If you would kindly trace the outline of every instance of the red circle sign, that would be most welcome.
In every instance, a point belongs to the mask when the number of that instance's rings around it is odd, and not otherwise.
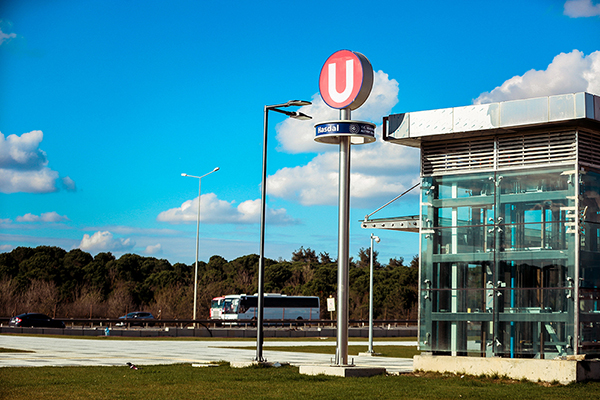
[[[348,108],[352,110],[359,108],[367,99],[372,88],[373,80],[373,72],[371,64],[365,56],[360,53],[354,52],[347,50],[342,50],[335,53],[329,57],[323,66],[320,75],[319,85],[321,95],[326,104],[333,108],[339,109]]]

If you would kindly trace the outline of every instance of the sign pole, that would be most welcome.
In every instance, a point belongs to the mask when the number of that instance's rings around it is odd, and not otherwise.
[[[348,365],[348,335],[349,313],[349,222],[350,208],[349,204],[350,200],[350,160],[351,152],[350,137],[340,137],[339,154],[339,205],[338,238],[338,298],[337,333],[337,348],[336,353],[338,357],[336,361],[336,365],[343,366]],[[345,108],[340,111],[340,120],[350,120],[351,109]]]
[[[339,144],[339,177],[338,252],[338,288],[337,339],[335,361],[335,365],[339,367],[348,366],[349,294],[349,230],[350,208],[350,171],[351,145],[370,143],[375,141],[375,124],[351,120],[351,111],[360,107],[367,99],[371,91],[373,83],[373,69],[367,58],[362,54],[345,50],[340,50],[329,57],[321,70],[319,85],[322,98],[327,105],[340,110],[340,120],[320,123],[315,125],[316,133],[315,141],[330,144]]]

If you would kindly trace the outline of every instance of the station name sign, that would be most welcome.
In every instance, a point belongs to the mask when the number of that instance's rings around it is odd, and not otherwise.
[[[351,136],[353,144],[369,143],[375,141],[375,124],[361,121],[330,121],[315,125],[315,141],[326,143],[337,143],[340,136]]]

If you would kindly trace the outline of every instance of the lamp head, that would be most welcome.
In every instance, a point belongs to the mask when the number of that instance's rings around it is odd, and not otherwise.
[[[184,177],[189,175],[185,174],[187,173],[182,173],[181,176],[185,176]]]
[[[379,243],[380,242],[380,238],[379,237],[372,234],[371,235],[371,240],[372,238],[375,242]]]
[[[219,170],[221,168],[217,167],[215,168],[214,168],[213,172],[215,172]]]
[[[292,106],[303,106],[313,104],[309,101],[299,100],[291,100],[287,102],[285,106],[287,107]]]
[[[302,120],[308,120],[312,119],[312,117],[300,112],[297,112],[297,111],[290,114],[290,117],[295,119]]]

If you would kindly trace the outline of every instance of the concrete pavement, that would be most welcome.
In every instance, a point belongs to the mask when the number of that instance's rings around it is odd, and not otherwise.
[[[243,347],[254,346],[256,342],[229,340],[198,340],[192,341],[180,340],[108,340],[102,337],[86,339],[56,338],[29,336],[0,335],[0,347],[29,351],[28,353],[0,353],[0,367],[71,366],[122,366],[129,362],[138,365],[171,364],[181,363],[204,364],[217,361],[237,362],[250,361],[255,357],[256,349],[232,349],[228,347]],[[296,366],[317,364],[330,365],[333,355],[293,352],[293,346],[336,346],[332,341],[272,341],[264,340],[263,355],[269,362],[289,363]],[[413,360],[400,358],[361,356],[350,356],[350,360],[354,359],[354,364],[358,366],[385,367],[388,373],[409,372],[413,371]],[[374,347],[387,345],[402,346],[416,346],[417,342],[376,341]],[[288,346],[290,350],[285,352],[269,350],[269,346]],[[348,345],[365,345],[369,343],[365,340],[350,341]]]

